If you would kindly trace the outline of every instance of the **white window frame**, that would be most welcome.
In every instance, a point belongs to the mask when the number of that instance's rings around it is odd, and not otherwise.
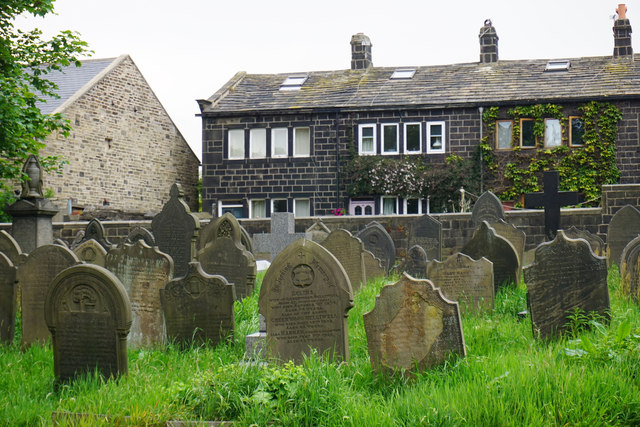
[[[427,154],[434,154],[445,153],[446,149],[446,130],[445,121],[432,121],[427,123]],[[441,135],[441,148],[434,149],[431,147],[432,127],[436,126],[440,125],[442,130]]]
[[[227,158],[231,160],[238,159],[245,159],[245,129],[229,129],[227,133],[228,137]],[[237,135],[241,136],[242,148],[242,156],[232,156],[232,135]]]
[[[562,145],[562,124],[560,120],[559,119],[551,118],[546,118],[544,122],[545,122],[545,126],[544,143],[545,148],[556,148]],[[551,123],[552,122],[556,122],[559,130],[559,140],[557,141],[557,145],[549,145],[547,144],[549,132],[548,131],[550,127],[549,123]]]
[[[309,198],[295,198],[293,202],[293,211],[294,217],[298,217],[299,216],[297,212],[296,213],[297,207],[297,203],[300,202],[306,201],[308,205],[309,216],[311,216],[311,199]]]
[[[249,218],[266,218],[266,200],[264,199],[253,199],[249,200]],[[264,204],[265,215],[257,217],[258,216],[254,216],[254,209],[253,204],[257,202],[263,202]]]
[[[381,125],[381,155],[395,155],[399,154],[399,127],[397,123],[389,124],[391,123],[385,123]],[[395,128],[395,150],[391,151],[385,151],[385,141],[386,143],[385,134],[385,128]]]
[[[393,199],[394,203],[394,211],[396,211],[390,215],[397,215],[399,211],[398,208],[399,206],[398,201],[398,197],[394,196],[381,196],[380,201],[380,214],[383,215],[389,215],[384,213],[384,200],[387,199]]]
[[[266,128],[250,128],[249,149],[249,158],[254,159],[259,159],[266,158],[267,154],[266,133]],[[253,151],[255,141],[257,134],[263,134],[263,145],[264,143],[263,151],[264,155],[258,155],[254,156]]]
[[[422,123],[418,122],[411,122],[407,123],[404,123],[404,136],[403,147],[404,153],[409,154],[418,154],[422,152]],[[418,130],[419,146],[418,150],[409,150],[407,146],[407,138],[408,134],[407,129],[408,126],[418,126]]]
[[[230,201],[226,201],[222,200],[224,201],[218,201],[218,217],[220,217],[224,214],[222,212],[224,208],[239,208],[237,207],[244,209],[244,207],[241,201],[234,200]]]
[[[504,151],[512,149],[513,133],[513,120],[496,120],[496,139],[495,144],[496,150]],[[500,147],[500,123],[510,123],[509,130],[510,130],[509,134],[509,138],[508,142],[507,147]]]
[[[284,127],[280,127],[276,128],[271,128],[271,158],[284,158],[288,157],[288,147],[289,143],[288,132],[288,128]],[[276,146],[275,142],[276,140],[276,133],[284,133],[285,137],[285,154],[276,154],[275,150]]]
[[[311,128],[307,126],[302,126],[304,127],[294,127],[293,132],[293,157],[310,157],[311,155]],[[308,130],[308,141],[307,152],[305,153],[300,153],[296,152],[297,131],[304,129]]]
[[[404,198],[403,201],[403,212],[405,215],[409,215],[408,211],[407,213],[408,201],[410,199],[414,200],[418,200],[418,212],[415,214],[422,214],[422,210],[423,200],[422,198],[416,198],[412,197],[410,198]],[[414,213],[409,214],[414,216]]]
[[[355,212],[356,208],[360,207],[362,212],[359,216],[373,216],[375,213],[375,203],[374,199],[366,200],[356,200],[350,199],[349,204],[349,215],[357,216]],[[365,212],[367,207],[369,207],[371,213],[367,214]]]
[[[377,149],[376,128],[376,124],[359,124],[358,127],[358,155],[376,155]],[[373,132],[372,136],[373,140],[373,151],[368,151],[366,152],[362,149],[363,131],[364,128],[372,128]]]
[[[270,209],[271,215],[272,215],[277,212],[274,211],[274,206],[275,202],[280,201],[285,201],[286,205],[286,210],[283,212],[288,212],[289,207],[288,206],[288,199],[286,198],[274,198],[270,200]]]

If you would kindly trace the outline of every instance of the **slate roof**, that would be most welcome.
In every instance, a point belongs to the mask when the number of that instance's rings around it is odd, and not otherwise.
[[[632,57],[618,58],[608,57],[571,58],[569,71],[544,71],[548,59],[500,61],[492,64],[472,63],[401,68],[416,68],[416,73],[411,80],[389,80],[390,75],[399,67],[371,67],[366,70],[346,70],[302,73],[264,74],[254,74],[238,73],[222,88],[206,101],[199,101],[203,114],[219,115],[254,111],[339,108],[350,110],[417,107],[435,108],[476,105],[498,105],[508,103],[542,103],[546,102],[640,97],[640,60]],[[299,91],[280,91],[280,85],[289,75],[308,74],[308,79]]]

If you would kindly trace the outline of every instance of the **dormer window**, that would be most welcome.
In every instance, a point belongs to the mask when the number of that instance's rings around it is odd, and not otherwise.
[[[287,77],[280,86],[280,90],[283,91],[300,90],[301,86],[304,84],[308,77],[307,75],[293,75]]]
[[[570,67],[570,61],[568,60],[550,60],[552,61],[548,61],[546,65],[545,72],[558,71],[567,71]]]
[[[394,80],[411,79],[412,79],[416,71],[415,69],[396,69],[391,76],[390,79]]]

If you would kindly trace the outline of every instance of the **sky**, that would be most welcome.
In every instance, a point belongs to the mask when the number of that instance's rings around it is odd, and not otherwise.
[[[405,0],[397,2],[374,0],[322,0],[314,2],[287,0],[184,0],[180,2],[164,0],[55,0],[55,14],[39,18],[20,16],[14,24],[21,30],[40,28],[46,37],[64,30],[75,30],[94,52],[91,58],[108,58],[129,54],[197,156],[201,158],[201,121],[196,99],[207,99],[239,71],[251,73],[286,73],[348,69],[350,65],[350,38],[361,31],[371,39],[374,66],[414,66],[477,62],[479,58],[478,32],[486,19],[491,19],[499,38],[499,58],[503,60],[526,59],[555,59],[613,55],[612,25],[618,2],[607,0],[461,0],[457,1]],[[640,0],[627,1],[627,16],[636,32],[632,33],[634,48],[640,53]]]

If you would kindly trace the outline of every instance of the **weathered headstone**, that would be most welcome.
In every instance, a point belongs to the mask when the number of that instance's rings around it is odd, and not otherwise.
[[[74,241],[72,248],[74,249],[83,243],[90,240],[94,240],[98,243],[107,251],[115,245],[109,241],[106,237],[106,233],[103,225],[100,220],[96,219],[89,220],[89,222],[84,232],[82,239],[78,241]]]
[[[400,265],[399,272],[405,272],[412,277],[421,279],[425,279],[428,260],[428,255],[424,248],[418,245],[412,245],[409,249],[404,260]]]
[[[505,285],[513,285],[519,283],[520,278],[518,274],[520,270],[519,260],[516,251],[511,243],[503,237],[496,234],[495,230],[484,220],[475,231],[471,239],[464,246],[460,252],[465,254],[476,260],[485,257],[493,263],[494,280],[494,285],[496,293]]]
[[[488,224],[493,228],[497,234],[506,239],[511,243],[515,250],[518,257],[519,265],[519,269],[517,275],[518,279],[521,275],[521,270],[524,260],[524,256],[526,239],[526,235],[524,232],[513,225],[501,220]]]
[[[363,229],[359,231],[356,235],[363,243],[365,248],[371,252],[382,261],[384,267],[387,272],[394,266],[396,257],[395,250],[395,245],[391,237],[384,227],[376,221],[372,221]]]
[[[159,249],[172,257],[174,264],[174,278],[184,276],[188,270],[189,263],[196,258],[196,243],[200,226],[199,219],[192,213],[183,198],[184,193],[180,184],[176,182],[171,188],[169,201],[164,205],[162,211],[152,219],[152,231]]]
[[[459,311],[458,303],[449,300],[428,280],[414,279],[405,274],[397,283],[384,286],[376,298],[375,306],[372,311],[364,315],[364,324],[372,367],[378,372],[391,372],[395,370],[409,371],[415,368],[422,371],[443,362],[453,354],[465,356],[466,352]]]
[[[16,284],[17,280],[16,275],[17,273],[16,268],[10,259],[0,251],[0,343],[12,343],[14,336],[14,331],[16,312]]]
[[[442,225],[439,221],[427,214],[425,214],[410,223],[408,239],[408,244],[409,248],[418,245],[426,252],[427,259],[435,259],[440,260],[442,255]]]
[[[132,312],[132,323],[128,341],[130,349],[164,344],[166,335],[160,296],[160,292],[173,277],[173,263],[171,257],[159,251],[157,247],[150,247],[140,239],[134,244],[123,244],[111,250],[107,253],[105,264],[106,268],[115,274],[124,286],[130,301]]]
[[[85,241],[80,244],[73,250],[80,260],[91,264],[98,265],[104,267],[105,265],[105,260],[107,252],[102,245],[95,240],[91,239]]]
[[[139,240],[143,240],[148,246],[152,247],[157,246],[156,243],[155,238],[151,232],[151,231],[145,228],[140,226],[135,226],[129,233],[125,239],[125,243],[132,244]]]
[[[478,199],[475,203],[472,212],[471,221],[474,227],[478,227],[483,221],[491,222],[495,222],[499,220],[504,220],[504,209],[502,203],[495,194],[490,191],[485,191]]]
[[[44,316],[52,337],[55,375],[57,382],[66,382],[80,375],[96,371],[105,377],[117,377],[127,373],[127,337],[131,323],[131,309],[125,289],[118,279],[110,272],[102,267],[86,264],[81,264],[66,269],[56,276],[51,285],[47,295]]]
[[[620,268],[621,260],[621,255],[624,248],[628,243],[640,234],[640,211],[631,205],[626,205],[616,212],[611,219],[608,227],[607,242],[607,266],[615,264]]]
[[[567,317],[577,309],[587,313],[595,313],[606,317],[610,307],[607,280],[607,268],[605,258],[596,256],[587,242],[582,239],[567,239],[560,229],[553,241],[543,243],[536,248],[534,263],[524,269],[524,279],[527,286],[527,297],[534,335],[544,338],[560,335],[564,330],[568,321]]]
[[[462,313],[475,312],[482,310],[492,310],[494,306],[494,298],[495,292],[493,280],[493,266],[491,262],[484,257],[476,261],[464,254],[458,253],[449,257],[443,262],[434,260],[429,263],[426,269],[426,276],[449,299],[458,303]]]
[[[594,253],[599,256],[606,256],[605,244],[603,240],[598,236],[592,233],[587,230],[581,230],[575,227],[576,226],[572,226],[567,229],[563,230],[566,237],[573,239],[582,238],[588,241]]]
[[[338,260],[348,275],[354,293],[367,283],[366,272],[364,262],[364,246],[361,240],[353,236],[349,231],[342,229],[338,229],[331,232],[329,236],[320,244],[326,249]]]
[[[379,259],[372,253],[370,251],[364,250],[362,254],[365,274],[365,278],[367,282],[382,277],[386,276],[386,271],[380,259]]]
[[[307,228],[306,232],[311,234],[311,239],[317,243],[321,243],[327,238],[331,231],[321,220],[318,220],[308,228]]]
[[[259,312],[265,316],[267,333],[267,349],[270,355],[281,360],[291,360],[300,363],[305,355],[309,355],[311,349],[317,349],[319,354],[327,353],[337,359],[348,360],[349,354],[347,320],[348,312],[353,307],[353,295],[349,279],[343,267],[329,251],[313,241],[300,239],[287,247],[277,256],[265,275],[262,285],[259,300]]]
[[[623,294],[631,297],[635,302],[639,301],[640,295],[640,288],[639,284],[640,280],[640,235],[626,245],[621,256],[621,268],[620,283]]]
[[[225,337],[233,333],[235,325],[234,316],[234,300],[236,299],[234,286],[221,276],[208,274],[203,270],[198,262],[191,262],[189,266],[189,270],[185,276],[170,281],[160,293],[165,316],[167,335],[168,340],[177,344],[182,347],[187,347],[193,344],[203,344],[216,345]]]
[[[241,242],[243,246],[244,246],[246,250],[252,253],[254,252],[253,243],[251,237],[247,231],[244,227],[240,225],[241,237]]]
[[[21,263],[26,259],[26,254],[23,254],[21,249],[19,245],[16,241],[10,234],[3,230],[0,233],[0,252],[5,254],[12,262],[15,266]]]
[[[80,262],[76,255],[67,248],[57,245],[45,245],[35,249],[18,268],[17,276],[21,292],[22,328],[21,347],[25,348],[36,342],[44,343],[51,337],[45,321],[44,314],[45,300],[48,289],[53,279],[62,271]]]
[[[291,243],[301,238],[311,239],[311,235],[307,232],[303,233],[295,233],[295,218],[293,213],[281,212],[283,213],[273,213],[271,219],[271,233],[253,234],[254,254],[269,254],[271,260],[274,260],[277,255],[286,247]]]

